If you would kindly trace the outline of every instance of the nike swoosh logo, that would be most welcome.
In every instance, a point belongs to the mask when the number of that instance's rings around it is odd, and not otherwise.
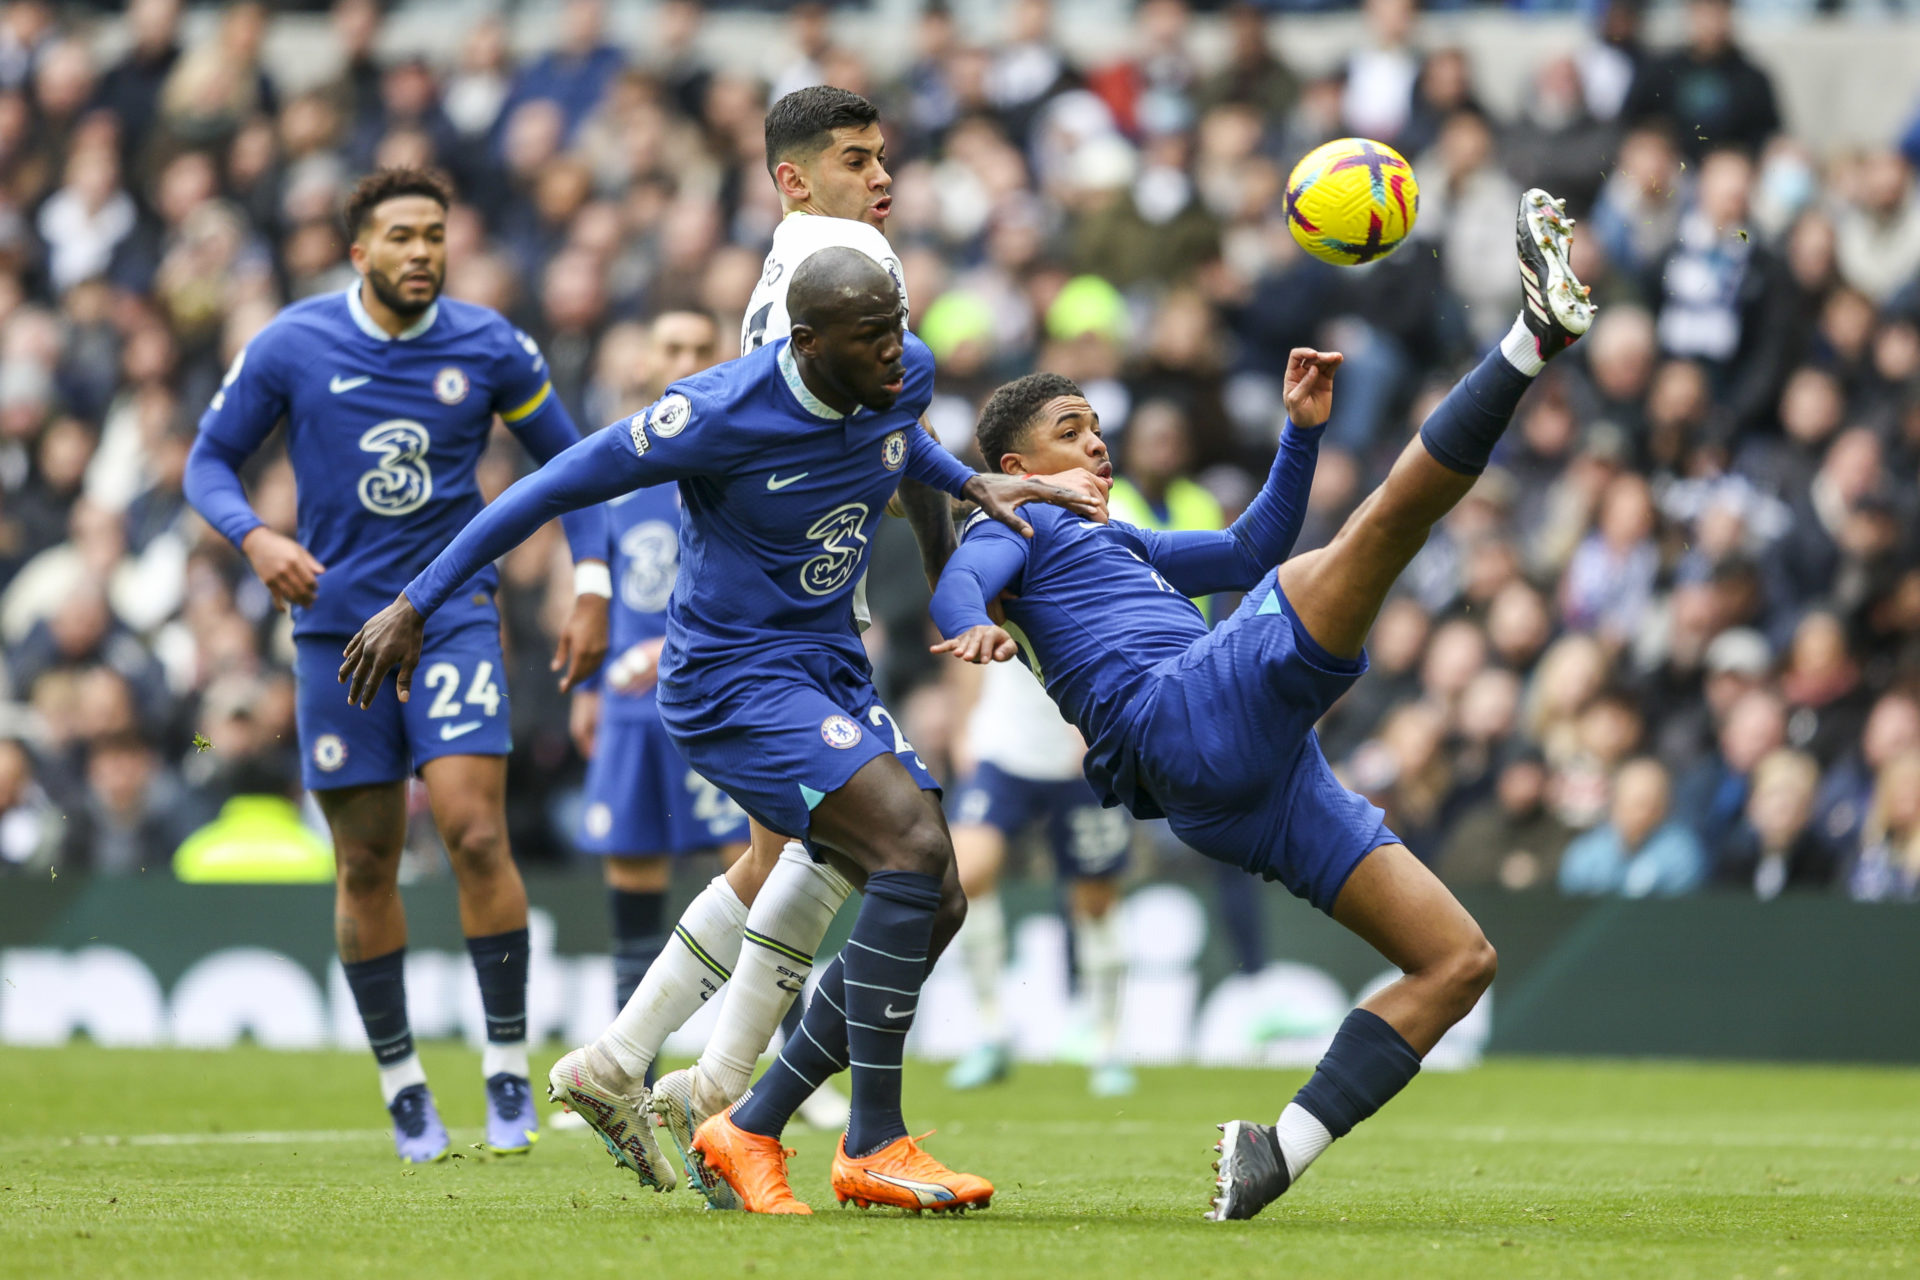
[[[911,1006],[905,1010],[895,1010],[890,1003],[885,1006],[884,1015],[890,1019],[897,1019],[911,1016],[915,1011],[916,1006]]]
[[[949,1202],[955,1199],[955,1194],[948,1188],[940,1185],[899,1178],[871,1170],[865,1170],[866,1176],[912,1192],[923,1206]]]
[[[784,479],[771,475],[767,478],[767,490],[772,491],[777,491],[807,477],[811,473],[803,472]]]
[[[350,378],[344,378],[335,374],[329,384],[330,391],[335,394],[340,394],[371,382],[371,376],[362,376]]]
[[[443,741],[450,741],[465,735],[482,727],[483,722],[478,721],[454,725],[445,725],[441,727],[440,736]]]
[[[1109,527],[1098,523],[1085,521],[1079,521],[1078,526],[1079,528],[1097,531]]]

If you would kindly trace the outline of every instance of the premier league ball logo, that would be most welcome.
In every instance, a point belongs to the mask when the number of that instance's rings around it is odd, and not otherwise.
[[[859,726],[846,716],[840,715],[832,715],[823,720],[820,731],[823,739],[830,747],[843,750],[853,747],[861,740],[862,732]]]
[[[433,386],[436,397],[443,403],[450,406],[460,404],[466,397],[470,389],[470,383],[466,374],[457,367],[449,366],[437,371],[433,381]]]
[[[898,471],[905,463],[908,449],[903,431],[895,431],[888,435],[883,442],[882,455],[883,464],[889,472]]]

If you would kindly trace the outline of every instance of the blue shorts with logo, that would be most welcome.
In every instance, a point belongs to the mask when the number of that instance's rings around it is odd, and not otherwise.
[[[756,820],[776,833],[806,839],[813,808],[875,757],[892,754],[922,790],[941,790],[872,686],[870,673],[825,650],[797,648],[775,659],[757,662],[753,671],[722,679],[709,671],[687,682],[699,691],[688,703],[660,700],[661,718],[680,753],[695,771],[720,787]]]
[[[1059,781],[1033,780],[1014,775],[990,763],[980,763],[949,809],[954,825],[986,825],[1011,839],[1034,825],[1043,823],[1058,875],[1064,879],[1096,879],[1117,876],[1124,868],[1131,840],[1131,823],[1122,809],[1102,807],[1099,797],[1083,777]]]
[[[747,815],[728,795],[689,767],[672,744],[651,697],[624,700],[638,705],[613,708],[618,695],[605,694],[594,754],[587,769],[579,848],[586,853],[604,855],[681,855],[748,840]]]
[[[403,781],[431,759],[449,755],[507,755],[511,748],[509,707],[498,621],[491,616],[472,619],[440,634],[429,625],[407,703],[400,703],[390,674],[367,710],[351,704],[337,676],[348,637],[296,636],[297,719],[304,786],[315,791]]]
[[[1140,709],[1120,730],[1119,750],[1099,753],[1117,761],[1113,788],[1141,817],[1165,814],[1175,835],[1202,853],[1276,881],[1327,912],[1353,870],[1372,849],[1399,842],[1378,807],[1337,782],[1312,726],[1366,669],[1365,654],[1354,660],[1337,659],[1311,640],[1271,573],[1227,621],[1151,673],[1141,688]]]

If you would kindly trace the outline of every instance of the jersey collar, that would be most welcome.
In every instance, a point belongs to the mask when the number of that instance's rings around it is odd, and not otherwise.
[[[389,335],[366,311],[360,297],[361,280],[357,279],[346,292],[347,304],[352,318],[359,329],[370,337],[382,342],[394,340],[407,341],[419,337],[428,331],[436,321],[438,312],[438,302],[431,304],[415,323],[396,335]]]
[[[789,390],[805,411],[818,418],[833,421],[843,420],[847,416],[828,405],[806,387],[792,355],[790,342],[783,342],[778,351],[777,362],[783,378]]]

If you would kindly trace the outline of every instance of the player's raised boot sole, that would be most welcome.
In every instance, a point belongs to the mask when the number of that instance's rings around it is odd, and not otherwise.
[[[642,1184],[663,1192],[672,1190],[676,1182],[653,1133],[654,1121],[644,1086],[637,1097],[625,1095],[611,1083],[602,1079],[590,1059],[591,1047],[574,1050],[556,1063],[549,1075],[549,1100],[578,1113],[601,1140],[617,1164],[635,1173]]]
[[[651,1105],[673,1145],[685,1171],[689,1188],[699,1192],[714,1210],[737,1211],[743,1206],[730,1184],[711,1170],[694,1144],[694,1137],[702,1125],[727,1104],[710,1107],[702,1096],[707,1091],[697,1066],[670,1072],[661,1078],[652,1091]]]
[[[729,1185],[743,1210],[753,1213],[811,1215],[812,1209],[793,1195],[786,1171],[786,1160],[793,1154],[776,1139],[747,1132],[731,1122],[731,1108],[709,1117],[698,1129],[691,1144],[706,1168]]]
[[[832,1165],[832,1186],[839,1202],[865,1209],[878,1206],[901,1208],[917,1214],[923,1211],[954,1213],[990,1207],[994,1187],[985,1178],[950,1170],[919,1147],[918,1141],[905,1135],[869,1155],[857,1158],[848,1155],[843,1134]]]
[[[450,1152],[450,1139],[427,1086],[423,1083],[410,1085],[400,1091],[388,1105],[396,1152],[402,1162],[410,1164],[430,1164],[445,1160]]]
[[[1218,1158],[1214,1164],[1216,1175],[1214,1191],[1205,1219],[1213,1222],[1253,1218],[1287,1190],[1292,1182],[1274,1127],[1236,1120],[1219,1125],[1222,1135],[1215,1147]]]
[[[1588,332],[1597,310],[1589,300],[1590,289],[1579,281],[1571,266],[1573,219],[1565,215],[1565,202],[1536,187],[1522,195],[1516,221],[1516,237],[1524,295],[1523,316],[1542,359],[1551,358]]]
[[[525,1077],[499,1072],[486,1080],[487,1110],[487,1149],[494,1155],[528,1155],[540,1137],[540,1127],[529,1081]]]

